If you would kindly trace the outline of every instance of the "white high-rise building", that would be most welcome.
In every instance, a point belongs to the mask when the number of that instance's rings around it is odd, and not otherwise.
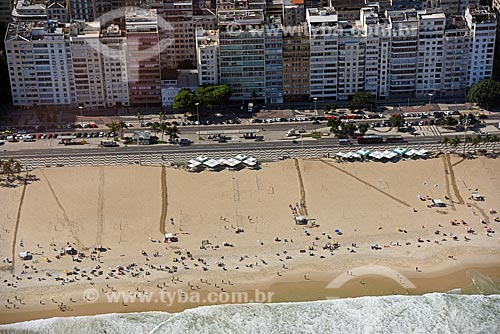
[[[338,25],[338,19],[336,11],[333,7],[328,7],[320,10],[315,8],[308,9],[306,15],[310,36],[310,97],[322,100],[328,99],[333,100],[337,100],[337,77],[338,71],[337,67],[338,57],[338,35],[335,31]]]
[[[70,38],[74,73],[76,98],[79,105],[88,108],[102,107],[106,105],[104,89],[104,72],[102,66],[102,52],[99,38],[100,32],[100,26],[99,22],[93,22],[84,24],[76,24],[72,26],[72,33]]]
[[[388,97],[389,92],[388,88],[389,84],[389,47],[391,38],[389,20],[382,14],[377,14],[373,8],[362,8],[360,15],[361,26],[366,36],[365,69],[365,77],[364,90],[373,94],[378,99],[382,99]]]
[[[14,106],[27,107],[47,105],[70,105],[76,103],[74,88],[74,77],[69,39],[64,37],[69,33],[65,27],[61,27],[54,23],[15,22],[9,24],[5,40],[7,60],[9,68],[12,96]]]
[[[196,54],[198,74],[198,79],[199,85],[214,85],[218,84],[218,73],[219,75],[218,66],[218,52],[219,42],[218,31],[210,30],[205,30],[198,28],[196,34]]]
[[[385,16],[390,20],[391,30],[390,58],[389,63],[390,70],[389,75],[389,93],[391,97],[409,97],[414,96],[415,92],[417,65],[418,35],[418,21],[417,10],[392,11],[387,11]]]
[[[439,95],[443,82],[444,43],[444,35],[446,20],[445,14],[440,9],[423,11],[418,13],[419,25],[418,38],[417,78],[415,95],[418,97],[424,97],[430,94],[433,96]]]
[[[111,107],[130,106],[128,82],[127,59],[127,43],[125,31],[121,30],[118,25],[112,24],[103,30],[100,37],[102,57],[102,69],[104,76],[106,106]]]
[[[465,94],[468,82],[471,46],[471,38],[469,30],[463,16],[450,16],[447,20],[445,31],[444,48],[443,83],[441,89],[441,95],[446,96],[461,95]]]
[[[352,21],[338,21],[338,71],[337,94],[337,100],[346,100],[357,92],[365,89],[365,67],[366,45],[366,36],[361,26]]]
[[[468,26],[471,32],[472,40],[469,71],[469,85],[470,85],[483,79],[492,77],[493,67],[493,62],[496,33],[496,17],[494,13],[490,11],[489,7],[485,6],[476,6],[466,8],[465,18]]]

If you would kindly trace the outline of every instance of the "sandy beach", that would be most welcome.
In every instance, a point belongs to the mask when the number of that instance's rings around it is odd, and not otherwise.
[[[3,261],[0,268],[0,324],[39,318],[153,310],[177,311],[205,304],[193,302],[177,303],[168,306],[163,303],[107,303],[107,296],[120,292],[134,296],[164,291],[206,294],[210,292],[251,291],[255,289],[273,292],[273,301],[296,301],[384,294],[417,294],[468,287],[472,284],[472,272],[500,280],[500,223],[495,221],[500,209],[500,159],[481,157],[469,160],[444,155],[432,159],[391,163],[339,163],[332,159],[312,160],[290,160],[262,164],[261,170],[250,170],[190,173],[182,169],[157,166],[119,166],[35,169],[27,185],[14,181],[15,187],[0,187],[0,254]],[[295,225],[294,215],[308,217],[308,225]],[[90,303],[84,292],[90,288],[99,295]],[[164,233],[171,233],[178,238],[178,242],[164,241]],[[20,259],[18,253],[29,250],[33,258]],[[485,197],[483,202],[471,198],[473,191]],[[432,199],[442,201],[445,206],[432,206]]]

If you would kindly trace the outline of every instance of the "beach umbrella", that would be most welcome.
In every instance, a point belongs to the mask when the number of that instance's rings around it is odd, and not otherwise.
[[[339,229],[335,229],[335,233],[337,233],[341,231]]]

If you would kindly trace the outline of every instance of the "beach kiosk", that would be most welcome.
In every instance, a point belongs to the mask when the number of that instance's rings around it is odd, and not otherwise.
[[[477,192],[473,192],[471,196],[471,198],[475,201],[484,201],[484,196],[481,195]]]
[[[23,260],[31,260],[32,258],[32,256],[30,252],[28,251],[24,251],[19,253],[19,258]]]
[[[432,199],[432,202],[434,206],[441,207],[446,207],[446,204],[441,201],[441,199]]]
[[[301,216],[295,216],[294,218],[296,226],[297,225],[307,225],[308,221],[309,220],[305,217]]]

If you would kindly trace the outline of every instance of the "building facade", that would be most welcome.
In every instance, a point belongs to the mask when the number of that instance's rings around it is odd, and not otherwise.
[[[128,11],[125,17],[125,22],[127,37],[127,58],[130,102],[131,106],[161,106],[161,80],[160,57],[159,40],[157,18],[156,10],[142,10],[135,8]]]
[[[475,6],[473,7],[468,7],[465,14],[465,19],[470,30],[472,39],[468,83],[471,85],[485,78],[491,78],[493,71],[493,62],[496,33],[496,25],[497,23],[495,14],[490,11],[489,7],[485,6]]]

